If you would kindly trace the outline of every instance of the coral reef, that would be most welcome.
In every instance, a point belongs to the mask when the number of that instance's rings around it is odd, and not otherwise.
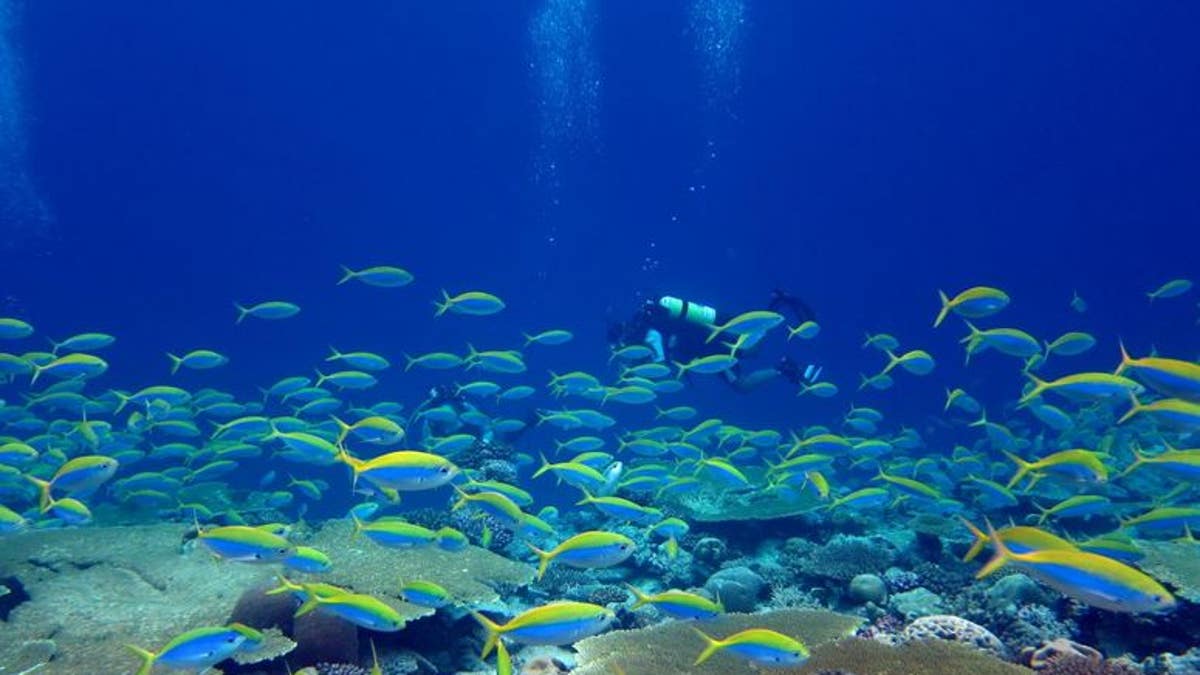
[[[848,671],[858,675],[966,675],[1032,675],[1030,670],[1001,660],[984,652],[963,645],[937,640],[916,641],[898,646],[889,646],[878,641],[854,638],[817,646],[812,651],[812,657],[802,668],[777,671],[808,674],[828,670]]]
[[[1041,605],[1022,605],[1008,622],[1002,623],[998,630],[1001,637],[1007,644],[1015,648],[1031,645],[1039,645],[1056,639],[1074,636],[1078,633],[1076,625],[1070,619],[1062,620],[1051,608]]]
[[[717,563],[721,561],[725,558],[727,551],[727,547],[723,541],[714,537],[706,537],[698,540],[692,549],[694,556],[698,560],[710,563]]]
[[[1055,658],[1079,656],[1094,661],[1099,661],[1103,659],[1102,653],[1091,647],[1063,638],[1059,638],[1047,642],[1036,648],[1028,648],[1022,652],[1021,662],[1035,669],[1044,668],[1050,660]]]
[[[13,607],[8,621],[0,622],[0,667],[19,673],[53,656],[56,672],[125,672],[137,664],[123,646],[126,642],[155,649],[176,635],[193,627],[225,623],[246,589],[258,589],[257,599],[237,610],[238,616],[257,626],[281,625],[277,616],[288,613],[286,604],[260,605],[263,587],[271,585],[276,567],[214,562],[206,553],[180,545],[189,526],[169,523],[145,526],[33,531],[6,538],[0,553],[0,578],[15,578],[29,599]],[[376,595],[394,604],[412,619],[432,612],[397,600],[400,579],[420,577],[441,584],[463,603],[484,605],[496,602],[501,595],[532,580],[533,568],[474,547],[453,554],[435,549],[397,551],[380,547],[365,539],[352,540],[350,524],[336,520],[315,533],[309,544],[329,552],[335,567],[319,579]],[[359,657],[355,651],[336,661],[353,662]],[[298,662],[303,652],[288,655]]]
[[[912,620],[921,617],[944,614],[947,608],[941,596],[923,587],[919,587],[909,591],[893,595],[889,603],[889,609],[908,620]]]
[[[428,548],[397,551],[382,547],[364,538],[351,539],[352,527],[347,521],[330,521],[313,537],[311,546],[329,551],[334,563],[333,569],[321,576],[321,581],[352,588],[358,592],[395,597],[401,580],[420,579],[434,582],[446,589],[457,602],[465,604],[490,604],[498,601],[501,595],[530,582],[535,571],[532,566],[516,562],[474,546],[458,552],[446,552],[436,548]],[[396,602],[406,617],[415,618],[432,614],[431,610],[404,603],[397,598]]]
[[[1006,660],[1010,657],[1009,651],[999,639],[984,627],[956,616],[946,615],[934,615],[918,618],[904,628],[899,638],[900,643],[929,640],[947,641],[967,645]]]
[[[921,578],[921,585],[936,593],[946,596],[952,596],[973,585],[975,581],[974,577],[977,567],[970,567],[954,559],[944,558],[937,562],[922,560],[910,566],[910,570]]]
[[[715,522],[773,520],[798,516],[823,507],[826,503],[807,491],[794,498],[780,498],[766,491],[743,492],[702,490],[697,492],[662,500],[662,504],[680,513],[686,520],[698,522]]]
[[[1011,616],[1016,613],[1020,606],[1035,603],[1044,602],[1047,594],[1031,579],[1023,574],[1009,574],[997,580],[986,592],[988,610],[994,614]]]
[[[874,574],[860,574],[851,579],[847,591],[848,597],[853,601],[860,604],[866,603],[883,604],[887,597],[887,588],[883,579]]]
[[[700,667],[691,666],[704,644],[693,632],[691,623],[672,621],[637,630],[613,631],[584,640],[576,644],[579,666],[572,672],[576,675],[610,675],[614,672],[647,673],[662,675],[693,673],[748,674],[754,672],[745,661],[729,654],[718,654]],[[704,623],[704,629],[716,638],[752,627],[767,628],[800,638],[811,648],[851,634],[862,623],[860,618],[818,610],[785,609],[758,614],[728,614]]]
[[[280,630],[272,628],[262,631],[264,638],[258,648],[248,651],[239,651],[232,657],[235,662],[242,665],[246,665],[270,661],[289,654],[297,647],[297,643],[289,638]]]
[[[822,603],[812,594],[805,590],[798,587],[790,586],[772,586],[770,592],[770,599],[768,605],[769,609],[794,608],[803,608],[818,609],[823,608]]]
[[[1200,648],[1193,648],[1182,654],[1165,653],[1145,660],[1142,664],[1143,672],[1147,675],[1191,675],[1200,672]]]
[[[339,663],[352,663],[358,661],[359,651],[358,629],[353,625],[336,617],[318,612],[314,612],[295,619],[292,635],[297,644],[296,650],[288,656],[287,662],[294,668],[322,662]]]
[[[890,566],[895,557],[895,552],[883,539],[839,534],[833,537],[823,546],[816,548],[808,555],[794,560],[794,566],[803,573],[813,576],[843,581],[847,581],[860,574],[881,574]],[[784,547],[791,553],[790,547]]]
[[[1175,541],[1177,542],[1140,542],[1141,547],[1146,554],[1144,559],[1139,562],[1139,566],[1148,574],[1162,582],[1174,587],[1177,596],[1194,603],[1200,603],[1200,555],[1197,555],[1197,546],[1190,542]]]
[[[200,551],[181,552],[181,540],[188,527],[172,523],[147,526],[33,531],[7,538],[0,550],[0,576],[17,577],[31,599],[13,608],[7,622],[0,623],[0,666],[18,673],[37,664],[29,659],[51,652],[57,672],[125,672],[137,664],[122,644],[129,643],[155,649],[179,633],[197,626],[221,624],[243,589],[268,582],[273,570],[260,566],[214,563],[211,557]]]
[[[1049,658],[1037,672],[1047,675],[1141,675],[1142,669],[1129,664],[1114,660],[1096,659],[1076,654],[1064,654]]]
[[[318,675],[370,675],[367,669],[353,664],[345,663],[334,663],[320,662],[313,667]]]
[[[491,480],[514,484],[518,482],[518,473],[517,468],[512,462],[498,459],[491,459],[484,462],[480,467],[480,472],[482,475],[482,480]]]
[[[762,577],[747,567],[730,567],[718,571],[709,578],[705,584],[705,588],[712,596],[720,598],[728,612],[749,612],[755,609],[759,598],[766,588],[766,582]]]
[[[914,589],[922,585],[920,576],[914,572],[896,567],[889,567],[884,573],[883,578],[889,591],[893,593],[900,593]]]

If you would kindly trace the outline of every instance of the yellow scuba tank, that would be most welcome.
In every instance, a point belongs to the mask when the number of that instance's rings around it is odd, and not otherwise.
[[[717,317],[717,311],[713,307],[680,299],[672,296],[664,296],[658,300],[658,304],[668,311],[670,317],[674,319],[682,319],[690,323],[708,326],[714,325]]]

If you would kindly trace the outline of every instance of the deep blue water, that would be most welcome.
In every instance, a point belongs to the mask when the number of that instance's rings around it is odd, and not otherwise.
[[[690,3],[596,2],[586,17],[589,49],[571,49],[572,31],[544,33],[586,59],[596,96],[568,87],[565,107],[582,117],[545,147],[556,116],[544,114],[546,50],[530,30],[546,3],[303,3],[5,2],[15,23],[8,37],[22,61],[20,98],[30,181],[53,217],[36,237],[14,222],[3,256],[5,312],[32,320],[44,336],[103,329],[118,336],[106,385],[132,387],[167,379],[166,350],[215,347],[234,360],[225,373],[178,376],[188,387],[215,384],[245,391],[316,364],[328,344],[389,354],[513,346],[521,331],[563,326],[578,334],[571,348],[531,358],[536,380],[546,368],[602,369],[605,321],[625,317],[642,297],[668,292],[734,312],[761,306],[774,284],[788,288],[815,307],[824,331],[814,343],[766,345],[764,360],[783,352],[822,363],[844,393],[831,401],[798,400],[783,385],[739,398],[714,381],[701,383],[681,398],[741,424],[786,427],[834,420],[852,400],[885,407],[894,421],[917,425],[941,407],[943,386],[961,384],[984,400],[1010,398],[1019,378],[1003,357],[984,355],[968,374],[961,369],[958,325],[930,331],[937,293],[985,282],[1008,290],[1014,303],[993,325],[1016,325],[1048,339],[1067,329],[1088,329],[1102,342],[1078,364],[1112,368],[1120,336],[1135,350],[1196,357],[1195,297],[1149,306],[1143,292],[1172,277],[1195,275],[1200,228],[1200,52],[1193,43],[1200,7],[1180,2],[926,4],[747,2],[731,62],[737,77],[708,79]],[[859,348],[864,330],[885,330],[939,357],[937,376],[903,381],[903,392],[853,396],[860,372],[875,372],[882,359]],[[497,317],[432,319],[432,302],[440,288],[493,290],[510,308]],[[412,270],[418,282],[397,291],[335,285],[339,265],[397,264]],[[232,301],[295,300],[304,310],[293,322],[234,325]],[[414,403],[434,378],[391,371],[375,395]],[[1074,288],[1092,305],[1084,316],[1067,309]]]

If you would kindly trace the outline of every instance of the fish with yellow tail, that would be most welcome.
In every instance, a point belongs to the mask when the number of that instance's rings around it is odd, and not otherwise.
[[[52,491],[57,490],[70,494],[89,492],[100,486],[114,475],[119,467],[119,461],[111,457],[100,455],[87,455],[73,458],[60,466],[50,480],[46,481],[27,475],[27,479],[38,487],[40,508],[44,511],[52,501]]]
[[[1167,397],[1178,398],[1200,403],[1200,364],[1182,360],[1153,356],[1138,358],[1131,357],[1122,343],[1120,347],[1121,353],[1121,361],[1114,374],[1120,376],[1128,373],[1159,393]]]
[[[988,521],[987,525],[989,538],[993,544],[994,556],[975,576],[981,579],[1010,564],[1037,580],[1082,603],[1105,610],[1122,613],[1161,613],[1171,611],[1177,604],[1169,591],[1153,578],[1132,567],[1098,554],[1077,550],[1063,550],[1047,549],[1015,554]]]
[[[807,661],[810,655],[808,648],[799,640],[768,629],[754,628],[742,631],[723,639],[715,639],[697,628],[692,628],[707,644],[692,666],[699,666],[720,651],[726,651],[745,658],[758,665],[777,666],[786,666],[801,665]]]
[[[625,585],[635,597],[635,602],[629,609],[636,609],[648,604],[652,605],[672,618],[683,620],[707,620],[724,613],[724,608],[719,600],[715,601],[693,593],[673,589],[650,595],[630,584]]]
[[[232,623],[227,626],[217,626],[197,628],[178,635],[161,648],[157,653],[132,645],[125,646],[142,660],[136,675],[149,675],[157,664],[172,669],[202,671],[232,656],[239,651],[248,651],[258,648],[264,638],[263,633],[238,623]]]
[[[203,530],[196,524],[196,541],[216,558],[227,561],[264,564],[282,562],[296,553],[296,547],[282,536],[262,529],[243,525],[224,526]]]
[[[1043,381],[1027,371],[1025,376],[1030,379],[1034,386],[1030,387],[1018,402],[1018,407],[1026,406],[1046,392],[1053,391],[1068,398],[1076,400],[1095,400],[1123,396],[1130,392],[1139,393],[1143,388],[1137,382],[1121,375],[1097,372],[1083,372],[1065,376],[1052,381]]]
[[[505,303],[498,297],[490,293],[481,291],[471,291],[463,292],[452,296],[444,288],[441,292],[442,302],[434,302],[436,309],[435,316],[441,316],[447,312],[464,315],[481,316],[491,315],[497,313],[505,308]]]
[[[504,624],[498,624],[477,612],[472,612],[472,616],[481,624],[488,634],[480,658],[486,658],[503,637],[513,641],[529,645],[567,645],[607,630],[615,619],[615,613],[610,609],[594,604],[570,601],[557,601],[527,610]]]
[[[325,596],[312,593],[296,612],[295,616],[299,617],[318,609],[363,628],[383,632],[395,632],[401,630],[405,624],[403,617],[390,605],[370,595],[347,592]]]
[[[718,336],[724,333],[735,335],[739,337],[764,333],[780,324],[784,319],[783,315],[776,312],[765,310],[753,310],[738,315],[719,325],[713,325],[707,326],[712,330],[704,342],[710,343]]]
[[[1032,472],[1034,476],[1027,489],[1047,474],[1054,474],[1077,482],[1094,483],[1103,483],[1107,481],[1109,471],[1100,454],[1094,451],[1083,449],[1070,449],[1056,452],[1032,462],[1023,459],[1009,452],[1003,451],[1018,467],[1006,487],[1011,488]]]
[[[401,491],[418,491],[438,488],[450,482],[459,472],[458,468],[450,461],[438,455],[421,451],[405,450],[387,453],[368,460],[362,460],[354,457],[347,452],[344,447],[339,447],[337,459],[351,468],[356,486],[358,478],[364,478],[376,486]]]
[[[1130,391],[1131,407],[1122,417],[1118,419],[1117,424],[1122,424],[1137,415],[1147,415],[1161,425],[1183,432],[1189,432],[1200,430],[1200,403],[1177,398],[1160,399],[1144,404],[1138,401],[1136,396]]]
[[[1020,553],[1042,550],[1079,550],[1074,544],[1051,533],[1034,527],[1024,526],[1007,526],[995,533],[1002,538],[1011,552]],[[974,541],[962,560],[968,562],[974,559],[992,539],[989,535],[967,519],[960,516],[959,518],[968,528],[974,537]]]
[[[1200,448],[1194,449],[1177,449],[1168,444],[1164,443],[1165,451],[1155,456],[1149,456],[1143,453],[1139,447],[1135,446],[1131,448],[1135,461],[1118,476],[1123,477],[1131,473],[1139,467],[1146,466],[1154,467],[1183,479],[1188,480],[1200,480]]]
[[[588,531],[571,537],[548,552],[539,549],[530,544],[526,544],[540,559],[536,578],[540,580],[551,562],[557,559],[572,567],[581,568],[603,568],[615,566],[625,561],[637,548],[631,539],[619,533],[600,531]]]
[[[985,286],[976,286],[962,291],[952,298],[948,297],[943,291],[938,290],[941,308],[933,324],[935,328],[939,326],[951,312],[963,317],[976,319],[986,317],[997,313],[1009,304],[1010,298],[1005,292],[999,289]]]

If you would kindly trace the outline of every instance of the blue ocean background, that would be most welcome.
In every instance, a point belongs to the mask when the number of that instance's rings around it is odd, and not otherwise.
[[[704,20],[690,2],[298,3],[69,2],[20,2],[8,8],[22,86],[9,92],[23,112],[29,177],[48,216],[4,226],[12,233],[3,251],[5,313],[34,321],[43,336],[98,329],[117,335],[106,385],[131,388],[168,380],[166,351],[213,347],[232,358],[218,385],[242,394],[320,362],[329,346],[377,351],[402,362],[401,353],[519,346],[521,332],[566,327],[578,336],[570,347],[530,359],[537,379],[548,369],[604,370],[606,322],[625,319],[643,299],[667,292],[733,313],[764,306],[771,288],[784,287],[812,305],[824,330],[816,342],[786,344],[779,334],[763,349],[762,366],[784,353],[820,365],[843,392],[833,400],[799,399],[782,383],[741,397],[715,381],[700,381],[677,399],[746,427],[792,428],[838,420],[852,402],[884,408],[891,422],[929,431],[947,386],[965,386],[987,405],[1011,399],[1021,377],[1000,357],[985,355],[963,371],[959,326],[930,329],[939,288],[951,293],[976,283],[1004,287],[1015,300],[1001,320],[1047,339],[1072,328],[1096,334],[1100,347],[1071,366],[1115,367],[1118,337],[1137,350],[1197,356],[1194,301],[1149,304],[1144,293],[1171,277],[1195,275],[1200,237],[1200,52],[1193,41],[1200,8],[1192,3],[837,3],[751,2],[728,24],[732,2],[709,2]],[[939,358],[935,378],[909,378],[893,391],[855,394],[860,374],[878,372],[882,357],[860,348],[865,331],[887,331]],[[487,319],[431,317],[440,289],[487,289],[507,299],[509,310]],[[418,281],[399,292],[336,283],[339,266],[403,265]],[[392,370],[370,397],[416,404],[443,375]],[[288,299],[304,307],[295,321],[234,325],[233,302]],[[191,372],[172,380],[188,388],[216,384],[213,373]],[[1068,309],[1074,289],[1091,305],[1086,315]]]
[[[1189,2],[996,3],[749,0],[518,0],[502,2],[244,2],[0,0],[0,312],[37,328],[2,349],[25,353],[89,330],[116,336],[85,404],[34,399],[70,369],[1,354],[4,440],[37,441],[40,457],[3,477],[5,545],[21,571],[0,555],[0,619],[9,631],[57,621],[46,579],[74,581],[94,606],[109,598],[92,551],[74,558],[53,542],[109,542],[104,570],[142,555],[122,537],[163,527],[144,557],[174,571],[201,559],[218,524],[286,518],[287,546],[351,530],[368,511],[461,530],[473,553],[535,575],[525,542],[551,548],[593,527],[636,538],[606,577],[564,559],[538,584],[488,581],[500,598],[432,614],[390,637],[352,621],[341,662],[365,665],[369,648],[475,669],[483,636],[464,608],[514,616],[568,597],[613,607],[613,628],[646,628],[621,586],[701,589],[722,602],[721,574],[758,577],[734,612],[815,607],[852,612],[862,637],[898,636],[916,620],[895,598],[920,591],[933,598],[920,614],[971,622],[1023,664],[1038,646],[1065,636],[1152,669],[1178,655],[1181,674],[1198,664],[1196,591],[1161,559],[1194,543],[1195,512],[1163,516],[1157,506],[1195,506],[1195,455],[1163,462],[1161,448],[1197,446],[1195,408],[1176,435],[1156,402],[1200,399],[1162,386],[1167,366],[1142,367],[1130,416],[1128,394],[1094,405],[1055,396],[1064,427],[1016,407],[1027,382],[1019,360],[991,349],[964,362],[965,310],[934,329],[940,296],[980,285],[1004,289],[1012,302],[978,325],[1019,328],[1047,342],[1071,330],[1096,336],[1096,348],[1033,368],[1041,379],[1117,368],[1122,352],[1200,362],[1200,292],[1150,302],[1146,294],[1172,279],[1200,280],[1200,4]],[[123,392],[160,384],[228,392],[246,404],[279,379],[348,367],[325,361],[331,346],[390,358],[372,389],[334,391],[348,420],[383,401],[417,410],[435,386],[485,379],[537,387],[526,400],[473,399],[490,419],[462,427],[480,437],[447,454],[463,477],[512,480],[553,533],[523,531],[543,521],[453,506],[448,484],[383,502],[387,484],[362,475],[361,458],[401,449],[429,450],[414,420],[404,441],[309,442],[315,458],[281,459],[280,429],[238,432],[245,461],[214,461],[219,413],[162,395],[130,404]],[[726,317],[766,307],[774,290],[787,290],[814,309],[821,333],[809,341],[771,330],[739,366],[769,369],[785,355],[839,387],[835,397],[800,396],[782,377],[746,394],[702,374],[654,403],[698,409],[665,439],[714,417],[729,425],[696,441],[695,452],[737,454],[754,480],[712,462],[679,461],[640,485],[616,482],[650,463],[619,443],[660,424],[653,406],[587,399],[596,389],[554,397],[552,374],[583,370],[611,385],[621,374],[607,338],[610,327],[664,294],[715,307]],[[1157,564],[1144,565],[1155,607],[1180,596],[1169,616],[1087,594],[1091,580],[1028,583],[1019,601],[994,600],[1001,575],[977,582],[984,557],[959,564],[970,537],[958,515],[984,526],[1031,522],[1073,539],[1133,531]],[[73,644],[105,641],[133,669],[124,641],[157,648],[197,624],[174,610],[195,606],[215,616],[263,589],[240,586],[233,561],[217,594],[180,575],[167,584],[178,602],[134,608],[138,621],[96,611],[81,637],[71,609],[42,643],[62,642],[34,666],[105,662]],[[664,510],[627,518],[590,507],[591,493],[532,473],[559,441],[583,433],[601,435],[619,461],[600,463],[607,486]],[[406,355],[523,348],[528,373],[404,369]],[[852,436],[822,442],[888,441],[887,458],[836,456],[779,475],[777,464],[825,428]],[[888,391],[859,388],[888,362],[863,339],[883,331],[937,359],[932,374],[898,368]],[[76,489],[59,475],[68,454],[122,454],[113,483]],[[491,291],[507,304],[492,316],[433,315],[443,292]],[[596,408],[617,419],[611,430],[534,425],[537,415],[570,407]],[[961,386],[1016,437],[1007,445],[962,410],[945,412],[946,394]],[[343,270],[398,265],[416,277],[402,289],[339,282]],[[412,562],[367,536],[328,551],[343,570],[373,554]],[[290,300],[303,310],[285,321],[236,320],[235,305]],[[121,480],[176,463],[167,493],[122,492]],[[167,353],[216,349],[229,364],[172,373]],[[1085,445],[1045,482],[1022,461]],[[526,346],[524,333],[569,329],[570,343]],[[819,561],[843,555],[872,563],[839,576]],[[699,638],[670,645],[686,668],[705,647]],[[1038,577],[1034,563],[1007,555],[994,532],[996,559]],[[783,442],[730,449],[760,430],[778,430]],[[241,412],[280,417],[291,412],[282,397]],[[879,410],[881,423],[845,424],[855,405]],[[456,542],[441,529],[422,544],[441,557]],[[1076,495],[1098,499],[1075,513],[1046,515]],[[529,421],[528,430],[492,436],[498,418]],[[72,529],[69,495],[94,525]],[[324,414],[295,427],[333,433]],[[1096,565],[1097,556],[1067,548],[1070,563]],[[862,576],[878,584],[872,600],[857,597]],[[1127,540],[1076,542],[1108,553]]]

